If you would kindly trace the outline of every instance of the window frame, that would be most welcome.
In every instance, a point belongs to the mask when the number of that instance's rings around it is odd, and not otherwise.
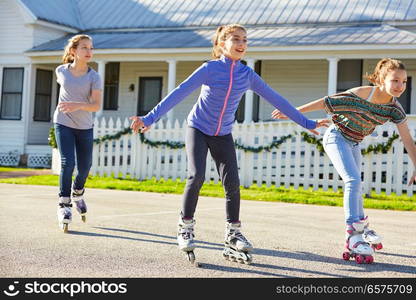
[[[103,98],[103,110],[108,111],[117,111],[119,107],[118,102],[119,95],[120,73],[120,62],[110,62],[106,64],[105,73],[104,83]],[[109,65],[117,65],[117,80],[113,82],[106,77],[112,78],[110,77],[113,77],[109,75],[109,69],[110,71]],[[107,88],[115,88],[116,90],[115,95],[115,99],[108,99],[109,95],[109,93],[107,93]]]
[[[35,89],[34,106],[33,116],[33,120],[37,122],[50,122],[51,120],[51,114],[52,96],[53,76],[53,71],[49,70],[41,69],[36,69]],[[38,119],[36,115],[37,109],[36,110],[37,104],[37,95],[48,96],[49,96],[48,115],[47,113],[48,117],[47,119]],[[50,77],[51,81],[50,80],[49,94],[45,94],[41,93],[38,92],[38,73],[41,72],[46,72],[50,73]]]
[[[24,67],[4,67],[2,73],[2,82],[0,110],[0,120],[22,120],[22,115],[23,95],[23,89],[24,83],[25,71]],[[20,94],[20,107],[19,116],[16,118],[8,118],[1,116],[3,115],[3,111],[4,97],[5,94]],[[17,70],[21,70],[22,72],[21,88],[21,92],[19,93],[15,93],[5,92],[4,83],[5,85],[5,77],[6,79],[5,72],[6,70],[10,70],[12,69]]]
[[[158,103],[162,100],[163,84],[163,76],[140,76],[139,79],[138,92],[137,111],[137,115],[140,116],[146,115],[149,111],[142,110],[142,107],[144,103],[143,95],[144,91],[143,86],[144,86],[143,81],[146,80],[158,80],[160,83],[159,95],[159,99]]]

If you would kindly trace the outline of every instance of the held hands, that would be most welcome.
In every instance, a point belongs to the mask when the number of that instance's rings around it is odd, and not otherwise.
[[[277,109],[276,109],[274,110],[273,110],[272,114],[272,118],[275,119],[288,120],[288,117],[281,112]]]
[[[58,105],[59,112],[60,111],[64,113],[70,113],[79,110],[81,110],[84,103],[78,102],[60,102]]]
[[[316,123],[316,128],[323,127],[328,127],[328,125],[331,121],[327,119],[323,119],[321,120],[317,120]],[[321,134],[317,131],[313,129],[309,129],[309,131],[316,135],[320,135]]]
[[[278,109],[274,109],[272,113],[272,118],[275,119],[288,120],[289,118],[280,111]],[[329,125],[331,121],[327,119],[317,120],[317,124],[316,128],[323,127],[328,127],[328,123]],[[313,129],[309,129],[309,131],[316,135],[319,135],[319,132]]]
[[[150,126],[145,126],[144,123],[140,117],[136,116],[132,116],[128,119],[132,120],[130,127],[133,131],[136,134],[140,132],[143,133],[149,130],[150,128]]]

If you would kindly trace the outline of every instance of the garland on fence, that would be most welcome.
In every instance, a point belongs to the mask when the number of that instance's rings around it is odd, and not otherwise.
[[[274,148],[278,149],[285,141],[293,137],[292,133],[272,142],[266,146],[250,147],[252,146],[245,146],[235,141],[236,148],[243,151],[257,153],[264,151],[270,151]],[[362,149],[361,152],[364,156],[372,152],[375,154],[380,153],[386,153],[391,149],[393,142],[400,136],[394,132],[392,137],[391,137],[385,142],[374,145],[369,145],[366,149]],[[152,141],[146,138],[143,133],[139,133],[141,142],[150,146],[153,147],[165,146],[172,149],[180,149],[185,147],[185,144],[181,142],[161,141]],[[132,129],[128,127],[112,135],[105,135],[93,140],[95,144],[100,144],[107,141],[116,140],[120,139],[123,135],[132,133]],[[322,139],[317,139],[316,137],[305,132],[300,133],[305,142],[315,145],[318,150],[323,154],[324,150],[322,143]],[[57,148],[54,130],[53,126],[49,131],[49,138],[48,136],[49,145],[53,148]]]
[[[261,146],[255,147],[245,146],[241,144],[236,141],[235,141],[234,145],[235,143],[236,148],[242,150],[246,152],[251,152],[258,153],[264,151],[270,152],[270,150],[272,150],[274,148],[278,149],[280,146],[282,144],[288,139],[292,138],[294,136],[291,134],[287,135],[282,137],[278,140],[273,141],[272,143],[266,146]]]

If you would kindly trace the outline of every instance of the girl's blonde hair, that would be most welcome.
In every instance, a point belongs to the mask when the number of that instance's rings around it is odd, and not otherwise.
[[[212,56],[215,59],[221,58],[220,57],[222,53],[222,49],[220,45],[218,44],[222,41],[225,41],[228,37],[230,33],[234,32],[236,29],[240,29],[244,31],[245,32],[247,32],[245,28],[242,25],[238,24],[231,24],[227,25],[222,25],[218,27],[212,40],[213,43]]]
[[[404,64],[399,60],[388,58],[384,58],[378,62],[372,74],[366,74],[364,77],[369,81],[375,85],[381,85],[382,80],[384,80],[388,72],[394,70],[406,70]]]
[[[68,63],[72,63],[74,60],[74,58],[72,54],[71,53],[71,49],[76,49],[78,46],[81,40],[88,39],[92,42],[92,38],[88,35],[82,34],[78,34],[80,35],[76,35],[69,39],[67,45],[66,45],[64,50],[64,54],[62,58],[62,62],[65,64]]]

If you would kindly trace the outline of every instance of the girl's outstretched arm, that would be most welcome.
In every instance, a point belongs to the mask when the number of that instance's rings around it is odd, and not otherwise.
[[[410,133],[410,131],[408,127],[407,121],[404,122],[397,125],[398,130],[405,148],[406,148],[407,151],[409,156],[413,163],[414,169],[413,174],[410,176],[408,185],[410,185],[416,182],[416,146]]]
[[[320,110],[324,110],[324,98],[320,98],[320,99],[315,100],[304,105],[297,107],[297,110],[302,113],[303,113]],[[288,119],[280,110],[276,109],[272,112],[272,118],[277,119]]]
[[[197,88],[206,82],[208,77],[208,73],[207,64],[205,63],[196,70],[184,81],[177,87],[173,90],[160,102],[145,116],[142,117],[136,116],[129,117],[132,122],[130,128],[132,128],[135,133],[139,131],[144,132],[148,130],[152,124],[156,122],[165,114],[189,95]]]

